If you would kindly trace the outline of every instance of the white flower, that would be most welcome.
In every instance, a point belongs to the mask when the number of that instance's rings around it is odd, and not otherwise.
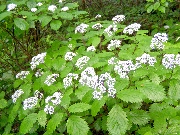
[[[115,32],[119,29],[117,29],[117,25],[115,24],[109,26],[103,31],[108,34],[109,37],[113,35],[113,32]]]
[[[169,29],[170,27],[167,25],[164,26],[165,29]]]
[[[89,52],[92,51],[90,52],[96,51],[95,47],[94,46],[90,46],[87,48],[87,52]]]
[[[166,69],[172,69],[176,67],[175,62],[176,62],[174,58],[176,56],[173,54],[165,54],[163,57],[162,61],[162,65],[165,66]]]
[[[38,55],[33,57],[31,63],[30,61],[31,67],[32,70],[36,68],[36,66],[40,64],[40,63],[44,63],[44,59],[46,55],[46,51],[45,53],[38,54]]]
[[[59,77],[59,74],[51,74],[53,75],[48,75],[44,83],[49,86],[53,84],[56,80],[57,77]]]
[[[18,89],[20,90],[16,90],[14,94],[12,96],[13,103],[15,103],[18,98],[24,93],[22,90],[23,89]]]
[[[37,90],[34,92],[34,96],[40,99],[43,97],[43,93],[42,93]]]
[[[78,31],[80,33],[84,33],[88,30],[85,29],[89,27],[89,25],[83,23],[81,24],[75,28],[75,35]]]
[[[97,29],[98,30],[102,28],[103,26],[99,23],[95,24],[91,27],[94,29]]]
[[[53,12],[58,8],[54,5],[50,5],[48,8],[49,11]]]
[[[24,110],[29,109],[30,109],[35,106],[36,106],[37,102],[38,102],[38,98],[36,97],[31,97],[29,98],[24,100],[23,103],[23,108]]]
[[[36,77],[38,77],[42,76],[44,72],[42,71],[40,70],[42,69],[38,69],[35,74]]]
[[[27,75],[31,73],[28,71],[22,71],[16,75],[16,78],[20,78],[22,81],[25,77],[26,78]]]
[[[78,78],[78,74],[70,73],[63,79],[64,89],[65,87],[65,89],[70,86],[72,85],[72,79],[74,78],[76,81]]]
[[[37,6],[42,6],[43,5],[40,1],[39,3],[38,1]]]
[[[123,33],[127,33],[131,35],[131,33],[132,35],[134,31],[138,31],[141,26],[141,25],[137,23],[133,23],[135,24],[132,24],[124,28]]]
[[[50,114],[50,115],[54,113],[54,107],[52,106],[46,105],[44,109],[44,112],[45,110],[46,114]]]
[[[108,50],[110,50],[110,51],[115,49],[116,48],[120,47],[121,41],[119,40],[111,40],[109,45],[108,43],[108,48],[107,46]]]
[[[76,54],[72,52],[67,52],[65,55],[65,60],[67,61],[69,61],[67,60],[72,61],[73,57],[77,55]]]
[[[117,58],[113,57],[108,60],[108,65],[112,65],[116,64],[117,60]]]
[[[151,41],[151,46],[150,44],[151,49],[157,49],[155,48],[160,49],[164,49],[164,44],[162,44],[168,40],[167,34],[165,33],[158,33],[156,34],[155,34]]]
[[[82,56],[84,57],[79,58],[76,63],[75,66],[79,68],[80,71],[86,63],[90,60],[90,58],[86,56]]]
[[[117,23],[125,20],[125,16],[123,15],[117,15],[111,19],[113,20],[111,21],[114,21],[114,23]]]
[[[31,12],[36,12],[37,10],[37,8],[31,8]]]
[[[101,16],[102,15],[98,14],[94,17],[97,19],[97,18],[101,18]]]
[[[176,63],[179,67],[180,65],[180,54],[177,54],[175,60],[175,65]]]
[[[12,3],[10,4],[8,4],[7,9],[7,11],[10,11],[16,8],[18,6],[16,4]]]
[[[61,3],[65,0],[59,0],[59,3]]]
[[[66,11],[70,9],[68,7],[64,7],[60,9],[62,10],[60,11]]]

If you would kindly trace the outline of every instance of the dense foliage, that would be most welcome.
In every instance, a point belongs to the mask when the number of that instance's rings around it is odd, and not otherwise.
[[[47,0],[24,0],[22,1],[14,0],[12,1],[2,2],[0,6],[0,31],[1,35],[0,50],[1,77],[0,88],[0,134],[6,135],[15,134],[43,134],[48,135],[53,134],[88,135],[100,134],[123,135],[135,134],[140,135],[163,135],[180,134],[180,105],[179,101],[180,97],[180,41],[180,24],[176,15],[170,19],[171,15],[166,15],[160,22],[151,26],[159,26],[153,28],[145,27],[149,24],[141,24],[142,20],[136,22],[135,20],[142,19],[137,17],[131,22],[128,13],[111,11],[113,14],[104,13],[100,12],[93,15],[93,4],[87,8],[88,3],[80,7],[78,3],[66,0],[53,1]],[[144,16],[152,14],[150,20],[154,17],[161,17],[172,8],[167,3],[177,6],[173,1],[163,0],[159,1],[149,0],[141,2],[145,11]],[[124,1],[119,1],[120,5],[124,4]],[[137,1],[136,5],[142,5]]]

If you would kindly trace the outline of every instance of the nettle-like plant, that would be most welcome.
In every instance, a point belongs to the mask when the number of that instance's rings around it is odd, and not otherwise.
[[[147,35],[148,30],[140,30],[141,25],[137,23],[132,24],[128,26],[122,25],[125,19],[125,15],[118,15],[112,18],[112,21],[101,21],[101,15],[98,15],[93,19],[86,21],[82,19],[77,22],[78,26],[68,26],[64,41],[57,38],[49,39],[48,42],[51,46],[44,52],[40,53],[32,58],[30,65],[31,69],[28,71],[22,71],[16,75],[16,80],[13,85],[16,90],[9,101],[8,115],[2,118],[7,120],[1,125],[4,125],[4,134],[16,133],[21,134],[68,134],[75,135],[98,134],[110,134],[114,135],[133,134],[147,135],[160,134],[166,135],[173,134],[180,134],[179,128],[180,124],[180,110],[179,104],[180,94],[179,90],[180,86],[179,76],[180,68],[179,44],[173,45],[167,42],[168,38],[166,33],[158,33],[151,37]],[[50,23],[51,29],[59,28],[59,23],[54,23],[52,28],[51,19],[46,25]],[[56,5],[48,7],[49,10],[57,10]],[[2,92],[0,100],[7,104]],[[43,20],[40,23],[42,26],[45,22]]]

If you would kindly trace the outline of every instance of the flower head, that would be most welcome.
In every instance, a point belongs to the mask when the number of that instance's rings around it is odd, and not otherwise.
[[[75,35],[78,31],[80,33],[84,33],[88,30],[85,30],[90,26],[88,25],[83,23],[81,24],[75,28]]]
[[[60,11],[66,11],[70,9],[68,7],[64,7],[60,9],[62,10]]]
[[[107,50],[114,50],[116,48],[120,47],[121,41],[119,40],[112,40],[111,39],[110,44],[109,43],[107,48],[109,49]]]
[[[36,97],[31,97],[29,98],[24,100],[23,103],[23,109],[25,110],[33,108],[35,105],[36,107],[37,101],[38,103],[38,98]]]
[[[102,28],[103,26],[99,23],[95,24],[91,27],[94,29],[98,30]]]
[[[119,29],[117,29],[117,25],[115,24],[109,26],[103,31],[108,34],[109,37],[113,35],[113,32],[115,32]]]
[[[49,105],[46,105],[44,109],[44,112],[46,112],[46,114],[50,114],[50,115],[54,113],[54,107]]]
[[[133,23],[135,24],[132,24],[126,27],[123,31],[123,33],[127,33],[131,35],[131,33],[132,35],[134,31],[138,31],[141,26],[141,25],[137,23]]]
[[[72,85],[72,79],[74,78],[76,81],[78,78],[78,74],[70,73],[63,79],[64,89],[65,87],[65,89],[70,86]]]
[[[101,18],[101,16],[102,15],[98,14],[94,17],[97,19],[97,18]]]
[[[37,8],[31,8],[31,12],[36,12],[37,10]]]
[[[162,61],[162,65],[167,69],[172,69],[176,67],[175,62],[176,62],[174,57],[176,56],[173,54],[165,54],[163,57]]]
[[[42,6],[43,5],[40,1],[39,3],[38,1],[37,6]]]
[[[16,78],[20,78],[22,81],[25,77],[26,78],[27,75],[31,73],[28,71],[22,71],[16,75]]]
[[[79,70],[81,70],[85,64],[89,61],[90,58],[86,56],[82,56],[84,57],[79,58],[76,63],[75,66],[79,68]]]
[[[22,90],[23,89],[18,89],[20,90],[16,90],[14,94],[12,96],[13,103],[15,103],[20,96],[24,93]]]
[[[10,11],[16,8],[18,6],[16,4],[12,3],[10,4],[8,4],[7,9],[7,11]]]
[[[48,75],[44,83],[49,86],[53,84],[56,80],[57,77],[59,77],[59,74],[51,74],[53,75]]]
[[[49,11],[53,12],[58,8],[54,5],[50,5],[48,8]]]
[[[72,61],[73,57],[77,55],[76,54],[72,52],[67,52],[65,55],[65,60],[68,61]]]
[[[45,53],[38,54],[38,55],[33,57],[31,63],[30,61],[31,67],[32,70],[36,68],[36,66],[40,64],[40,63],[44,63],[44,59],[46,55],[46,51]]]
[[[90,46],[87,48],[87,52],[91,52],[96,51],[96,48],[94,46]]]
[[[43,93],[39,92],[41,91],[36,90],[34,93],[34,96],[38,98],[39,99],[41,99],[43,97]]]
[[[118,23],[125,20],[125,16],[123,15],[117,15],[111,19],[113,20],[111,21],[114,21],[114,23]]]

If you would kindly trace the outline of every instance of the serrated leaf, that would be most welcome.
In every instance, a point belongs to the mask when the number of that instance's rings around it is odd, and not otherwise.
[[[35,1],[28,1],[27,3],[27,7],[30,9],[36,7],[37,6]]]
[[[7,105],[7,101],[4,99],[0,99],[0,109],[5,108]]]
[[[87,135],[87,134],[89,130],[88,124],[87,123],[84,119],[80,118],[80,116],[71,115],[68,119],[67,122],[66,126],[67,124],[67,133],[71,134],[72,135]]]
[[[2,90],[0,93],[0,99],[4,98],[5,94],[4,90],[3,92]]]
[[[160,12],[165,13],[165,7],[164,6],[160,6],[158,9]]]
[[[165,97],[165,92],[163,87],[162,86],[152,82],[146,81],[142,81],[135,84],[138,84],[136,85],[138,89],[141,92],[148,98],[153,101],[162,101]]]
[[[101,118],[98,118],[93,124],[94,127],[96,131],[100,131],[101,129]]]
[[[82,99],[87,92],[91,90],[92,92],[92,89],[86,86],[82,86],[78,87],[79,88],[75,91],[75,95],[79,98],[78,99],[82,100]]]
[[[57,30],[61,27],[62,23],[60,20],[52,20],[50,24],[51,29],[56,30]]]
[[[105,96],[100,100],[95,100],[92,105],[91,108],[91,114],[92,116],[96,116],[97,114],[105,103],[107,99],[107,97]]]
[[[46,112],[45,114],[44,110],[40,110],[37,117],[38,118],[38,122],[41,126],[45,127],[47,119],[46,116]]]
[[[150,119],[150,117],[146,111],[140,110],[136,110],[134,111],[130,111],[128,114],[128,120],[132,121],[134,124],[139,125],[143,125],[147,124]]]
[[[147,13],[153,12],[152,11],[154,7],[155,6],[151,5],[147,8]]]
[[[170,82],[169,91],[168,89],[168,94],[171,99],[176,100],[180,99],[180,83],[179,85],[178,80],[173,80]]]
[[[142,102],[144,97],[145,97],[139,90],[131,89],[124,89],[126,90],[122,90],[117,93],[117,97],[122,100],[126,102],[136,103],[141,102]]]
[[[9,16],[13,13],[11,12],[7,12],[9,11],[5,12],[4,12],[0,14],[0,21]]]
[[[77,103],[72,105],[68,108],[69,112],[75,113],[78,112],[82,112],[87,110],[91,108],[91,105],[84,103]]]
[[[154,4],[154,10],[157,10],[159,8],[160,4],[161,3],[157,2]]]
[[[30,114],[26,117],[25,117],[20,126],[20,131],[18,131],[22,134],[24,134],[28,133],[33,126],[34,122],[35,123],[37,119],[37,113],[32,113]]]
[[[119,105],[114,105],[114,106],[111,110],[108,115],[107,122],[107,127],[110,134],[115,135],[124,135],[128,127],[128,119],[125,117],[127,117],[125,112],[123,110]]]
[[[63,116],[63,113],[57,113],[48,121],[47,126],[47,130],[45,134],[46,135],[52,134],[55,130],[62,120]]]
[[[65,20],[72,20],[73,18],[72,14],[70,13],[65,12],[61,12],[57,15],[60,15],[58,16]]]
[[[20,18],[15,18],[14,21],[14,23],[19,29],[24,30],[28,30],[29,29],[29,25],[24,19]]]
[[[103,116],[102,118],[102,122],[101,123],[102,129],[103,131],[107,131],[107,116]]]
[[[42,15],[38,17],[38,19],[41,23],[42,27],[46,26],[52,19],[52,17],[50,16],[44,15]]]
[[[8,122],[10,123],[13,123],[14,120],[17,115],[19,107],[20,107],[21,103],[18,101],[16,101],[16,104],[11,108],[13,109],[9,110],[10,114],[9,112]]]
[[[98,46],[101,41],[101,38],[99,37],[93,37],[92,41],[92,45],[96,47],[97,46]]]

